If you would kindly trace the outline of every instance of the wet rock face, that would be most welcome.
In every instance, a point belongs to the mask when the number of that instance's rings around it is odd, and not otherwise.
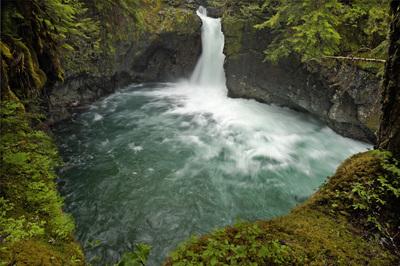
[[[48,117],[48,123],[51,124],[70,118],[73,114],[81,109],[84,109],[86,104],[93,102],[101,97],[113,92],[116,86],[115,80],[111,79],[108,77],[92,76],[88,74],[80,74],[82,75],[69,77],[62,83],[57,83],[52,90],[51,94],[48,97],[48,104],[49,108]]]
[[[48,102],[48,120],[49,124],[55,123],[69,118],[78,111],[99,98],[110,94],[120,87],[126,86],[131,83],[150,82],[164,82],[175,81],[180,78],[189,77],[194,68],[201,51],[200,19],[192,25],[186,25],[189,29],[175,30],[159,33],[145,33],[136,40],[128,41],[120,43],[116,46],[115,61],[110,63],[113,67],[112,71],[94,74],[92,73],[84,73],[69,75],[64,82],[56,84],[51,90]]]
[[[223,10],[221,8],[209,7],[207,9],[207,15],[210,17],[217,18],[221,18],[223,14]]]
[[[375,142],[375,132],[379,124],[380,108],[380,81],[373,75],[348,64],[334,63],[326,68],[317,63],[305,65],[294,59],[289,59],[276,64],[265,62],[263,52],[268,41],[271,37],[267,31],[256,31],[251,27],[252,23],[226,17],[223,20],[223,26],[226,38],[225,52],[227,56],[225,66],[229,96],[234,97],[250,98],[267,103],[272,103],[311,113],[327,123],[332,129],[345,136],[369,142]]]
[[[126,85],[126,81],[145,82],[153,82],[173,81],[183,77],[189,77],[193,70],[201,51],[201,38],[200,34],[181,35],[174,32],[164,33],[157,36],[152,36],[148,39],[144,39],[138,42],[133,43],[129,48],[119,53],[116,57],[118,63],[116,71],[119,76],[124,76],[123,79],[116,78],[122,83],[118,85]]]

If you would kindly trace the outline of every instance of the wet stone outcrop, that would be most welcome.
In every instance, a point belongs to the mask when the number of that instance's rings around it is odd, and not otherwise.
[[[375,142],[375,132],[379,124],[380,106],[379,100],[380,96],[380,81],[374,74],[366,72],[351,65],[338,62],[331,62],[327,64],[314,63],[304,64],[294,58],[288,59],[276,64],[264,62],[264,55],[263,51],[271,39],[271,34],[267,31],[257,31],[252,27],[256,22],[229,16],[224,16],[223,21],[223,26],[226,38],[225,52],[227,56],[225,66],[228,90],[231,97],[251,98],[266,103],[272,103],[311,113],[325,122],[333,129],[344,136],[370,142]]]
[[[191,75],[201,51],[201,37],[200,32],[201,22],[191,9],[180,9],[176,12],[171,9],[159,11],[156,15],[163,23],[155,26],[156,30],[143,31],[134,38],[115,44],[116,51],[111,62],[99,62],[98,71],[78,73],[67,70],[64,82],[55,84],[51,89],[48,98],[48,123],[53,124],[69,118],[74,114],[85,108],[91,103],[103,96],[109,95],[117,89],[132,83],[151,82],[171,82]],[[171,17],[172,13],[181,17]]]

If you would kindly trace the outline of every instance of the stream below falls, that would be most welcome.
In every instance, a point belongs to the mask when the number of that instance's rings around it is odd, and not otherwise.
[[[370,145],[339,136],[322,123],[307,115],[271,105],[262,104],[252,100],[228,98],[223,67],[223,37],[219,19],[208,18],[203,9],[197,12],[203,22],[203,53],[190,80],[170,83],[131,85],[91,105],[89,110],[76,116],[69,121],[60,123],[54,131],[65,163],[60,172],[60,188],[65,200],[66,211],[75,217],[77,239],[82,243],[88,261],[95,265],[108,265],[116,262],[124,251],[131,251],[136,243],[149,243],[152,249],[148,265],[160,265],[165,257],[181,242],[194,234],[204,234],[215,228],[231,224],[241,220],[266,219],[285,214],[297,204],[305,200],[332,174],[339,163],[351,154],[366,150]]]

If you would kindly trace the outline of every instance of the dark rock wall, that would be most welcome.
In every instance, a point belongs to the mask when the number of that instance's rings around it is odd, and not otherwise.
[[[172,81],[184,77],[188,77],[193,70],[201,51],[201,47],[200,26],[197,34],[185,35],[181,35],[175,32],[164,33],[156,36],[151,36],[151,40],[142,40],[131,45],[128,50],[118,54],[116,58],[117,62],[117,67],[116,72],[122,74],[131,81]]]
[[[131,83],[150,82],[154,81],[161,82],[167,82],[190,76],[194,68],[201,51],[201,31],[200,33],[201,22],[192,11],[191,23],[186,25],[181,25],[175,29],[168,29],[163,32],[144,32],[135,39],[116,44],[116,50],[113,62],[105,62],[109,66],[104,66],[104,70],[99,73],[75,73],[67,74],[64,82],[55,84],[51,89],[48,98],[48,123],[51,124],[70,118],[72,114],[84,108],[89,104],[103,96],[110,94],[116,89],[127,85]]]
[[[343,135],[364,141],[375,142],[375,133],[379,124],[380,96],[379,88],[381,82],[374,75],[361,70],[351,65],[333,62],[329,67],[316,63],[306,65],[293,58],[276,64],[265,62],[263,51],[272,36],[266,31],[256,31],[252,26],[257,22],[226,16],[223,20],[223,26],[226,38],[225,52],[227,56],[225,66],[228,90],[231,97],[239,97],[256,99],[261,102],[272,103],[311,113],[327,123],[331,128]]]

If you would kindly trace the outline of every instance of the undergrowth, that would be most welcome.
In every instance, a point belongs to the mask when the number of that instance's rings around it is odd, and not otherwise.
[[[146,265],[147,260],[151,250],[151,246],[147,244],[141,243],[142,244],[137,244],[134,251],[130,252],[125,252],[120,260],[115,266],[141,266]]]
[[[400,204],[400,164],[398,160],[392,156],[390,152],[375,150],[363,155],[356,155],[352,160],[348,160],[343,166],[339,168],[333,180],[322,188],[321,193],[322,194],[318,200],[323,206],[330,206],[330,215],[343,214],[355,225],[364,229],[368,237],[377,239],[399,256],[400,256]]]
[[[49,259],[47,255],[54,259],[49,261],[52,265],[70,264],[75,265],[84,264],[83,255],[79,247],[75,242],[73,236],[74,224],[71,217],[62,211],[63,202],[57,191],[54,168],[60,161],[56,148],[50,138],[42,131],[32,129],[28,122],[28,116],[20,103],[11,101],[2,101],[0,112],[1,131],[0,140],[1,163],[0,180],[0,229],[1,259],[6,264],[26,263],[33,266],[37,260]],[[31,255],[23,257],[23,253]]]

